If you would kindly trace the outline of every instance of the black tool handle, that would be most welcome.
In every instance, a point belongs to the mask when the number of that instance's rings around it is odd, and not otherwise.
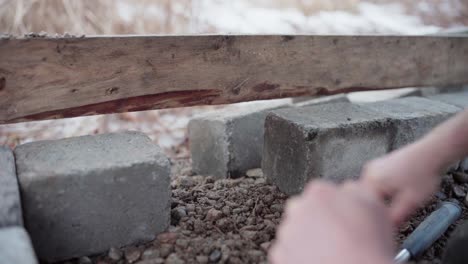
[[[408,250],[413,258],[419,256],[427,249],[447,230],[449,226],[457,220],[460,216],[462,211],[460,206],[454,202],[444,202],[439,209],[435,211],[420,224],[416,229],[403,243],[402,248]]]

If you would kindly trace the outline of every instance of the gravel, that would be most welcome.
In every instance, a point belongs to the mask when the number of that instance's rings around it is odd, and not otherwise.
[[[120,249],[112,248],[104,254],[90,257],[93,263],[104,264],[124,264],[128,263],[147,264],[169,263],[173,264],[194,263],[267,263],[267,253],[275,237],[275,231],[280,221],[287,196],[279,191],[275,186],[267,184],[259,171],[250,172],[248,176],[236,179],[224,179],[216,180],[212,177],[192,176],[189,162],[185,160],[173,160],[172,198],[171,225],[168,231],[158,235],[156,239],[152,242]],[[439,202],[454,199],[464,203],[468,187],[468,183],[456,182],[451,174],[443,177],[441,189],[429,202],[426,207],[418,211],[410,221],[403,225],[396,237],[396,242],[398,246],[418,225],[429,214],[436,209]],[[418,260],[412,264],[432,263],[437,264],[441,262],[444,246],[454,227],[450,227],[448,232],[439,240]],[[69,264],[82,263],[78,258],[64,263]],[[463,219],[468,219],[465,204],[464,208]]]

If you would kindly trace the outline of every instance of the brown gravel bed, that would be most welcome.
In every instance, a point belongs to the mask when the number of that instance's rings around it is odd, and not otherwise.
[[[191,176],[190,164],[185,160],[173,161],[172,200],[171,225],[168,232],[161,234],[152,242],[120,249],[113,248],[104,254],[97,256],[85,257],[68,261],[62,263],[72,264],[76,263],[85,264],[91,263],[106,264],[116,263],[121,264],[129,263],[148,264],[164,263],[168,264],[197,263],[266,263],[267,251],[271,244],[275,234],[275,230],[281,218],[284,203],[287,197],[275,187],[266,183],[260,172],[251,172],[248,176],[237,179],[226,179],[216,180],[211,177]],[[426,207],[418,211],[412,219],[402,227],[395,240],[398,244],[417,227],[420,222],[437,207],[438,202],[453,199],[457,199],[463,204],[468,187],[468,183],[460,183],[454,180],[451,174],[443,178],[441,191],[434,196]],[[429,249],[421,259],[413,264],[441,263],[441,258],[448,235],[454,230],[452,226],[448,232]],[[462,219],[468,219],[465,204]]]

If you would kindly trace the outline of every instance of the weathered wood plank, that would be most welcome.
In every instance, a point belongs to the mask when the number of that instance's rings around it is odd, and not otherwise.
[[[468,83],[468,37],[456,36],[121,36],[111,37],[0,39],[0,123],[4,123],[120,112],[208,104],[221,104],[253,100],[306,95],[327,94],[372,89],[383,89],[414,86],[449,85]]]

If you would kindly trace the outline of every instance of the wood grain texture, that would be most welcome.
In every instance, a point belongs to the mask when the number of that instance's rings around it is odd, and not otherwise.
[[[308,95],[321,95],[362,90],[435,85],[452,85],[468,83],[468,37],[454,36],[129,36],[106,37],[0,39],[0,124],[24,121],[143,110],[209,104],[221,104],[253,100]]]

